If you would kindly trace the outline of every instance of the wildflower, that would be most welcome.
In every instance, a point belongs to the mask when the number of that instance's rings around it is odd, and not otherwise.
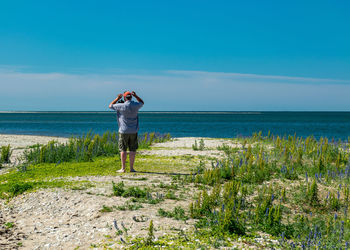
[[[268,216],[269,212],[269,208],[267,207],[265,214],[266,218]]]
[[[344,207],[344,215],[347,216],[347,212],[348,206]]]
[[[334,215],[334,219],[337,220],[337,216],[338,217],[336,212]]]
[[[113,224],[114,226],[117,231],[119,231],[120,230],[117,224],[117,221],[115,220],[114,219]]]
[[[306,171],[305,175],[306,179],[306,182],[308,182],[308,175]]]

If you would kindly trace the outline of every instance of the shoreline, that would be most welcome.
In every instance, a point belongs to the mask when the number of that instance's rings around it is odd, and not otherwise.
[[[4,134],[0,133],[0,146],[6,146],[9,144],[12,146],[17,147],[21,147],[33,145],[38,143],[43,144],[41,143],[46,143],[51,140],[56,140],[60,142],[64,142],[68,140],[69,138],[70,137],[51,136],[41,135],[37,135],[17,134]]]

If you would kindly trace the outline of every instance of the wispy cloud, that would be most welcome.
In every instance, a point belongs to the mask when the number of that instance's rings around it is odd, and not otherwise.
[[[192,77],[204,77],[227,78],[234,78],[257,79],[278,80],[293,81],[318,83],[316,82],[323,83],[341,83],[350,84],[350,80],[335,79],[327,78],[300,77],[290,76],[272,75],[252,74],[234,73],[218,72],[196,71],[187,71],[171,70],[166,71],[170,74],[187,76]]]
[[[347,95],[350,91],[350,85],[348,80],[267,75],[194,71],[179,71],[173,70],[156,72],[144,71],[133,72],[120,70],[101,73],[78,73],[80,74],[55,72],[49,73],[25,72],[23,70],[3,67],[0,71],[0,110],[108,110],[107,105],[116,95],[125,90],[136,90],[146,101],[145,110],[166,110],[208,111],[213,110],[217,111],[254,110],[350,110],[350,100]]]

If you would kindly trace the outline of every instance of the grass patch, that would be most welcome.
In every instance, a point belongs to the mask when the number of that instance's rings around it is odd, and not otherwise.
[[[93,176],[104,175],[116,175],[116,171],[120,166],[120,161],[118,156],[114,157],[104,157],[96,158],[94,162],[83,162],[79,163],[75,162],[69,163],[64,163],[57,165],[52,163],[48,163],[28,166],[26,167],[25,171],[21,171],[13,170],[3,175],[0,175],[0,183],[6,181],[10,182],[31,181],[44,180],[61,177]]]
[[[10,229],[14,227],[14,223],[12,222],[8,222],[4,224],[6,228]]]
[[[83,190],[93,186],[71,184],[72,182],[61,180],[54,180],[57,178],[61,178],[85,176],[110,176],[117,175],[116,170],[120,169],[121,165],[120,158],[118,155],[113,157],[96,157],[93,162],[65,162],[60,164],[50,163],[44,163],[33,165],[23,165],[11,171],[0,176],[0,198],[4,192],[12,196],[22,193],[23,188],[27,191],[37,188],[70,186],[74,190]],[[169,170],[169,162],[174,161],[169,157],[143,156],[139,155],[137,158],[136,168],[140,171],[144,169],[151,172],[162,172],[165,168]],[[147,180],[147,177],[126,177],[126,179],[141,181]],[[176,161],[171,166],[179,166],[182,164]],[[14,188],[12,192],[9,189],[9,185]],[[21,187],[12,185],[17,182]],[[31,184],[24,184],[26,183],[33,183]]]
[[[164,198],[162,194],[156,193],[156,195],[152,195],[151,190],[147,188],[142,189],[138,187],[130,186],[132,187],[125,187],[124,183],[120,182],[116,184],[112,181],[112,186],[114,195],[117,196],[128,197],[132,197],[131,201],[140,203],[157,204],[165,199]]]
[[[149,172],[172,173],[191,173],[191,169],[197,165],[198,163],[197,159],[195,158],[188,160],[189,159],[182,156],[169,156],[147,155],[137,155],[135,161],[135,167],[137,171],[144,172]]]
[[[126,180],[139,181],[145,181],[149,179],[145,177],[138,177],[140,178],[135,177],[137,178],[133,177],[128,177],[122,176],[121,178]]]
[[[186,221],[188,219],[188,215],[187,217],[183,208],[179,206],[177,206],[172,210],[174,211],[167,211],[161,208],[159,208],[158,213],[158,215],[162,217],[173,218],[176,220],[182,220]]]
[[[103,205],[102,209],[99,210],[99,212],[104,213],[112,212],[113,211],[113,207],[109,207],[105,205]]]
[[[135,202],[126,201],[125,204],[121,205],[122,206],[118,206],[115,208],[122,211],[131,210],[129,211],[139,210],[137,209],[143,208],[142,204]]]
[[[179,200],[179,199],[172,190],[168,190],[168,191],[165,195],[165,197],[166,199]]]
[[[0,199],[6,199],[11,198],[24,193],[27,192],[33,191],[40,188],[57,188],[70,187],[74,185],[77,185],[77,181],[72,182],[72,181],[57,180],[53,180],[51,181],[38,181],[18,182],[15,183],[13,182],[4,183],[0,184]],[[85,181],[81,181],[82,185],[84,185]]]

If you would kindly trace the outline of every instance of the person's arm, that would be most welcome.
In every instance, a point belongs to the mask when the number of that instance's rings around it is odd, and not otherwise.
[[[109,108],[112,109],[114,104],[118,102],[123,96],[122,94],[119,94],[118,97],[109,104]]]
[[[137,95],[134,91],[132,91],[132,95],[137,99],[137,101],[143,104],[144,104],[144,101],[138,96]]]

